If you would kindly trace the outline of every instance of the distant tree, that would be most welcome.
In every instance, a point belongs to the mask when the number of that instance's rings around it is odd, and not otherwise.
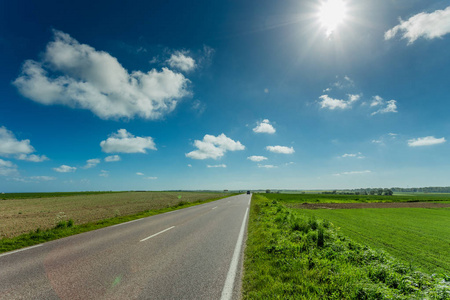
[[[391,196],[393,195],[393,193],[392,189],[387,189],[387,187],[384,191],[384,195]]]
[[[375,190],[373,189],[371,189],[369,193],[371,194],[369,195],[375,195]]]
[[[270,193],[271,192],[269,188],[268,190],[267,188],[266,193]]]
[[[377,191],[377,195],[382,195],[383,193],[383,189],[379,188]]]

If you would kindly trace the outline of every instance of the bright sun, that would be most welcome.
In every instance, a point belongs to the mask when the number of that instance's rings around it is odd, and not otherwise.
[[[326,0],[322,2],[319,12],[319,20],[321,24],[326,30],[326,35],[329,36],[333,33],[339,24],[343,22],[346,16],[346,3],[342,0]]]

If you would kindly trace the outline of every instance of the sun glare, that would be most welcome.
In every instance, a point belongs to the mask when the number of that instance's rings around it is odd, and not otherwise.
[[[326,35],[329,36],[336,30],[337,26],[343,22],[346,16],[346,3],[342,0],[325,0],[321,5],[319,12],[319,20],[321,24],[326,30]]]

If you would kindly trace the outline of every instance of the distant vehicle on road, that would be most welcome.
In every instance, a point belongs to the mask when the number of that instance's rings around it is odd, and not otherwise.
[[[248,191],[247,190],[247,194],[250,194],[252,192]]]

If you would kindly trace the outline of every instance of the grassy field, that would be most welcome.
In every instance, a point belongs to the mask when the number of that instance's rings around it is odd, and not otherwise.
[[[450,194],[418,194],[406,194],[389,196],[367,195],[343,195],[335,194],[337,195],[329,194],[265,194],[263,195],[269,199],[285,202],[283,203],[345,203],[376,202],[429,202],[450,203]]]
[[[0,194],[0,200],[19,199],[45,198],[60,197],[71,196],[92,195],[96,195],[109,193],[122,193],[120,192],[111,192],[107,191],[95,192],[90,191],[92,192],[54,192],[48,193],[44,192],[40,193],[10,193]]]
[[[39,228],[42,230],[53,228],[61,221],[73,220],[75,225],[98,221],[109,218],[135,214],[149,210],[155,210],[177,205],[181,202],[188,202],[201,201],[224,196],[230,194],[219,193],[197,192],[114,192],[112,193],[92,193],[66,194],[62,197],[53,197],[53,194],[48,197],[39,197],[43,194],[33,194],[39,198],[23,198],[21,193],[17,199],[11,198],[4,200],[0,200],[0,238],[12,237],[35,230]]]
[[[376,248],[382,249],[396,257],[424,271],[432,273],[445,272],[450,274],[450,208],[433,209],[415,208],[378,208],[376,209],[333,209],[301,210],[302,214],[328,220],[340,228],[341,233],[360,243]]]
[[[243,287],[243,299],[450,299],[450,277],[443,275],[432,276],[412,269],[383,252],[355,242],[348,238],[338,234],[332,223],[304,215],[301,210],[290,208],[275,200],[268,199],[262,195],[253,195],[249,220],[247,246],[245,252]]]

